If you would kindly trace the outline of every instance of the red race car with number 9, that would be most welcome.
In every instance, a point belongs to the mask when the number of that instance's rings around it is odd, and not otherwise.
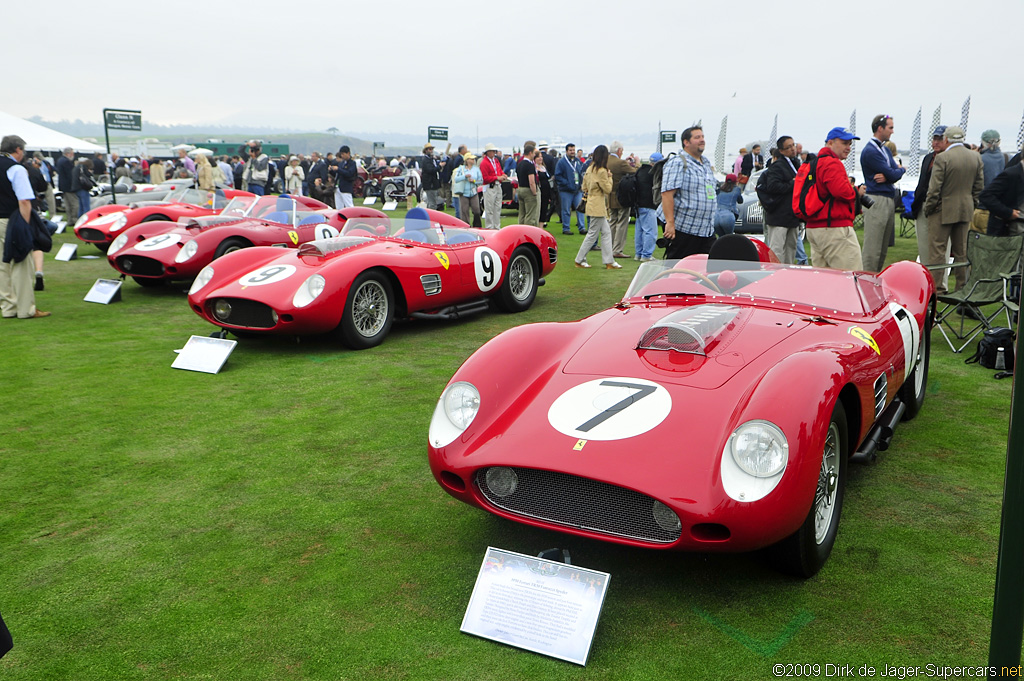
[[[453,319],[486,309],[491,299],[503,311],[518,312],[530,307],[545,276],[555,268],[558,247],[553,236],[538,227],[514,225],[496,231],[476,230],[445,213],[414,207],[403,220],[384,218],[351,218],[338,237],[310,242],[283,254],[280,249],[256,248],[225,255],[200,272],[188,295],[193,311],[212,323],[238,335],[273,334],[302,335],[332,333],[346,346],[358,350],[382,343],[396,318],[412,317]]]
[[[462,365],[440,396],[428,432],[429,466],[442,489],[461,501],[520,523],[637,547],[708,552],[748,551],[765,548],[781,570],[807,578],[822,568],[836,540],[850,461],[869,460],[888,447],[897,423],[916,416],[925,398],[935,294],[930,274],[916,262],[896,262],[879,275],[781,265],[741,234],[719,238],[710,255],[642,264],[622,301],[611,309],[575,323],[528,324],[511,329],[488,342]]]

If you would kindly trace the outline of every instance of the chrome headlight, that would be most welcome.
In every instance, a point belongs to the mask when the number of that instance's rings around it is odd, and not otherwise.
[[[210,281],[214,274],[214,270],[211,266],[207,266],[199,273],[189,290],[189,295],[192,295],[201,289]]]
[[[88,215],[83,213],[76,221],[74,228],[78,228],[88,221]]]
[[[189,240],[184,246],[175,256],[175,262],[180,263],[184,262],[193,257],[196,253],[198,249],[198,243],[194,240]]]
[[[784,469],[788,460],[788,443],[785,436],[779,428],[770,422],[761,420],[753,420],[739,426],[730,437],[726,446],[733,459],[743,472],[758,478],[768,478],[776,475]]]
[[[121,229],[126,225],[127,221],[127,217],[126,213],[122,212],[117,214],[117,217],[113,221],[109,229],[110,232],[115,232]]]
[[[476,387],[466,381],[459,381],[447,387],[437,403],[428,434],[429,444],[435,447],[440,447],[448,445],[461,435],[470,425],[478,412],[480,405],[480,394]]]
[[[325,288],[326,282],[325,278],[319,274],[314,274],[308,278],[298,289],[295,293],[292,302],[294,306],[299,308],[304,307],[309,304],[319,296]]]
[[[113,254],[125,246],[128,242],[128,238],[126,234],[121,234],[115,238],[109,247],[107,252],[108,256]]]

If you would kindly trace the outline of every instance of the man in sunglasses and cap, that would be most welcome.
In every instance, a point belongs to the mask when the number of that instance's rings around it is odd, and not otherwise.
[[[827,133],[825,145],[818,153],[816,187],[826,207],[806,221],[806,234],[812,248],[812,266],[846,270],[863,270],[863,264],[860,244],[852,225],[856,213],[858,200],[866,191],[863,185],[855,189],[846,171],[843,162],[850,154],[853,141],[860,139],[847,129],[838,126]]]

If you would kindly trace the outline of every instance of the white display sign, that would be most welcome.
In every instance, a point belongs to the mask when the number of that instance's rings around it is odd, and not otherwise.
[[[369,205],[373,205],[376,203],[377,197],[373,196],[370,197],[366,197],[363,202],[364,207],[365,206]]]
[[[183,349],[177,350],[177,356],[172,364],[172,368],[215,374],[219,372],[237,344],[237,341],[203,336],[192,335]]]
[[[494,548],[488,546],[460,631],[585,666],[610,579],[610,574]]]
[[[78,243],[65,243],[60,248],[54,259],[60,261],[69,261],[77,258],[77,251]]]
[[[89,302],[104,304],[121,301],[121,287],[124,281],[120,280],[102,279],[96,279],[96,281],[83,300]]]
[[[382,210],[387,211],[392,211],[397,209],[397,200],[391,200],[385,202],[382,207]]]
[[[60,234],[64,233],[67,226],[66,222],[60,221],[53,221],[56,225],[55,234]]]

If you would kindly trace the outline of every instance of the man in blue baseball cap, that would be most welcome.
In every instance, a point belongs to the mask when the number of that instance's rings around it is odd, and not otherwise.
[[[846,128],[836,127],[827,132],[825,145],[819,152],[816,162],[816,168],[811,171],[816,173],[815,185],[823,207],[812,215],[808,215],[806,222],[808,240],[812,248],[812,266],[848,270],[863,270],[863,265],[860,244],[852,226],[856,212],[859,198],[865,194],[865,186],[854,187],[846,172],[843,162],[850,154],[853,141],[860,139]]]

